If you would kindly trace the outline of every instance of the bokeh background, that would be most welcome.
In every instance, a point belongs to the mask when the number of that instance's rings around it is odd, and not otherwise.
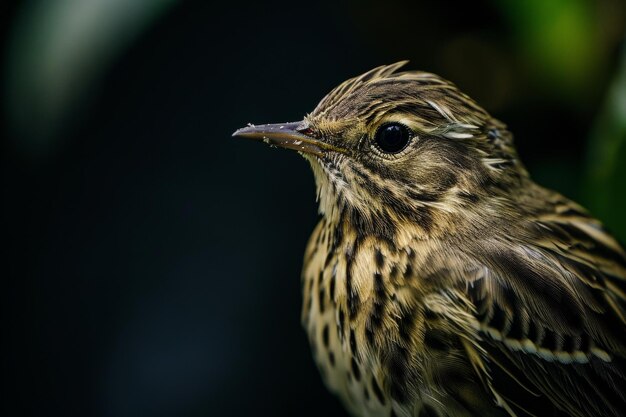
[[[231,132],[246,124],[300,120],[337,83],[378,65],[410,58],[409,68],[434,71],[455,82],[513,130],[522,157],[537,181],[585,204],[626,241],[626,60],[624,40],[626,5],[623,0],[477,0],[470,2],[411,1],[225,2],[157,0],[35,0],[3,3],[2,40],[2,259],[2,416],[241,416],[258,415],[345,416],[340,404],[322,386],[299,323],[301,259],[308,235],[316,222],[314,183],[307,163],[295,154],[231,139]]]

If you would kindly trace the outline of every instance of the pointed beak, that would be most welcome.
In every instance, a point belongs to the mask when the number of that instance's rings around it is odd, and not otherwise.
[[[239,129],[233,133],[232,137],[238,137],[261,141],[267,144],[287,149],[291,149],[306,154],[322,156],[328,151],[343,152],[343,150],[327,143],[312,136],[310,131],[303,122],[291,122],[293,123],[269,124],[255,126],[253,125]]]

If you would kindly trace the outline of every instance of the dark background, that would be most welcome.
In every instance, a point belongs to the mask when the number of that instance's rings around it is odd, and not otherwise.
[[[2,415],[39,416],[240,416],[255,415],[344,416],[340,403],[323,388],[299,322],[301,260],[306,241],[316,221],[314,182],[307,163],[296,154],[230,138],[231,132],[247,123],[298,121],[337,83],[379,65],[410,58],[407,68],[432,71],[449,78],[513,130],[523,160],[538,181],[586,204],[622,237],[626,237],[624,177],[626,115],[623,46],[625,7],[622,1],[481,1],[450,3],[437,1],[259,2],[109,2],[126,16],[129,3],[137,5],[129,22],[110,15],[97,15],[104,31],[94,34],[90,23],[76,31],[68,22],[84,22],[81,7],[54,8],[63,1],[7,3],[3,19],[2,237]],[[61,60],[69,49],[75,59]]]

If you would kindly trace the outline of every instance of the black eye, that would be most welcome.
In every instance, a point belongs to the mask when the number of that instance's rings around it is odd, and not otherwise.
[[[411,137],[409,129],[401,123],[389,123],[383,125],[376,130],[375,139],[376,144],[380,149],[380,150],[386,153],[397,153],[404,149],[408,143]]]

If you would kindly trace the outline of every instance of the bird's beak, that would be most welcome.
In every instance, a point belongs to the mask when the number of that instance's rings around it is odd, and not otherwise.
[[[295,150],[301,153],[322,156],[329,151],[343,152],[343,150],[327,143],[312,136],[310,131],[303,122],[291,122],[293,123],[270,124],[260,125],[256,126],[252,125],[239,129],[233,133],[232,137],[239,137],[262,141],[268,144],[283,148]]]

